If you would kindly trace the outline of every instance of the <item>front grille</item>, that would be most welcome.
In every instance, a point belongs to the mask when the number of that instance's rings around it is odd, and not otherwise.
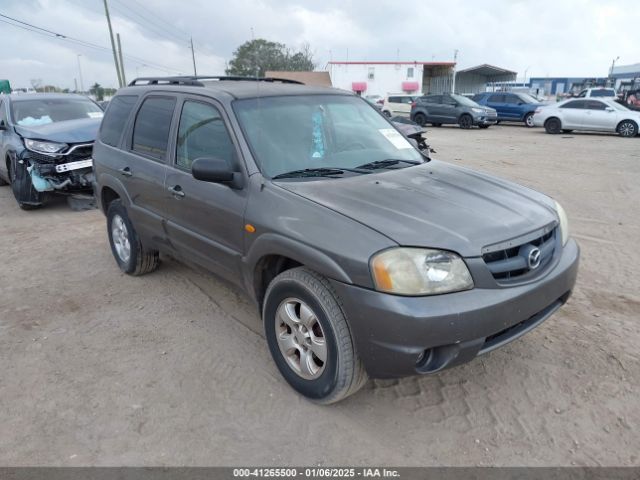
[[[39,163],[52,164],[67,163],[91,158],[93,145],[84,145],[74,148],[73,144],[67,151],[71,153],[54,156],[51,156],[32,151],[29,151],[29,157]]]
[[[514,245],[510,243],[501,248],[494,249],[490,248],[482,256],[493,277],[499,281],[508,281],[513,279],[524,280],[526,276],[532,276],[541,271],[551,262],[555,252],[557,228],[553,228],[538,236]]]

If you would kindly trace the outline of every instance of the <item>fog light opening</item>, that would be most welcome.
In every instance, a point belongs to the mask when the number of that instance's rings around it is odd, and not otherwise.
[[[423,367],[428,364],[431,360],[433,355],[433,349],[426,349],[418,355],[416,362],[416,367],[419,369]]]

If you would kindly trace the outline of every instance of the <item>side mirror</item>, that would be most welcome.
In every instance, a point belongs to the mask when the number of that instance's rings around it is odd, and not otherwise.
[[[193,160],[192,167],[192,174],[195,179],[208,182],[215,183],[225,184],[235,189],[241,189],[243,186],[242,176],[239,172],[235,172],[228,164],[225,160],[213,157],[204,157]]]

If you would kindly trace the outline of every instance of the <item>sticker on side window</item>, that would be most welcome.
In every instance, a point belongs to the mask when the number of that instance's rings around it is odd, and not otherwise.
[[[399,132],[394,129],[379,129],[379,132],[392,144],[398,149],[405,149],[412,148],[412,146]]]

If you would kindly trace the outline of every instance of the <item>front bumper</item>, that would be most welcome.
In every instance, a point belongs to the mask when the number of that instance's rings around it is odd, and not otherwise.
[[[493,115],[488,115],[482,114],[475,117],[474,118],[474,124],[477,125],[493,125],[497,123],[497,116]]]
[[[497,288],[476,288],[463,292],[425,297],[405,297],[386,294],[335,281],[331,281],[342,302],[357,350],[370,378],[387,378],[434,372],[470,361],[523,335],[543,322],[568,299],[576,281],[579,259],[579,246],[570,238],[553,270],[535,282],[517,286]]]

